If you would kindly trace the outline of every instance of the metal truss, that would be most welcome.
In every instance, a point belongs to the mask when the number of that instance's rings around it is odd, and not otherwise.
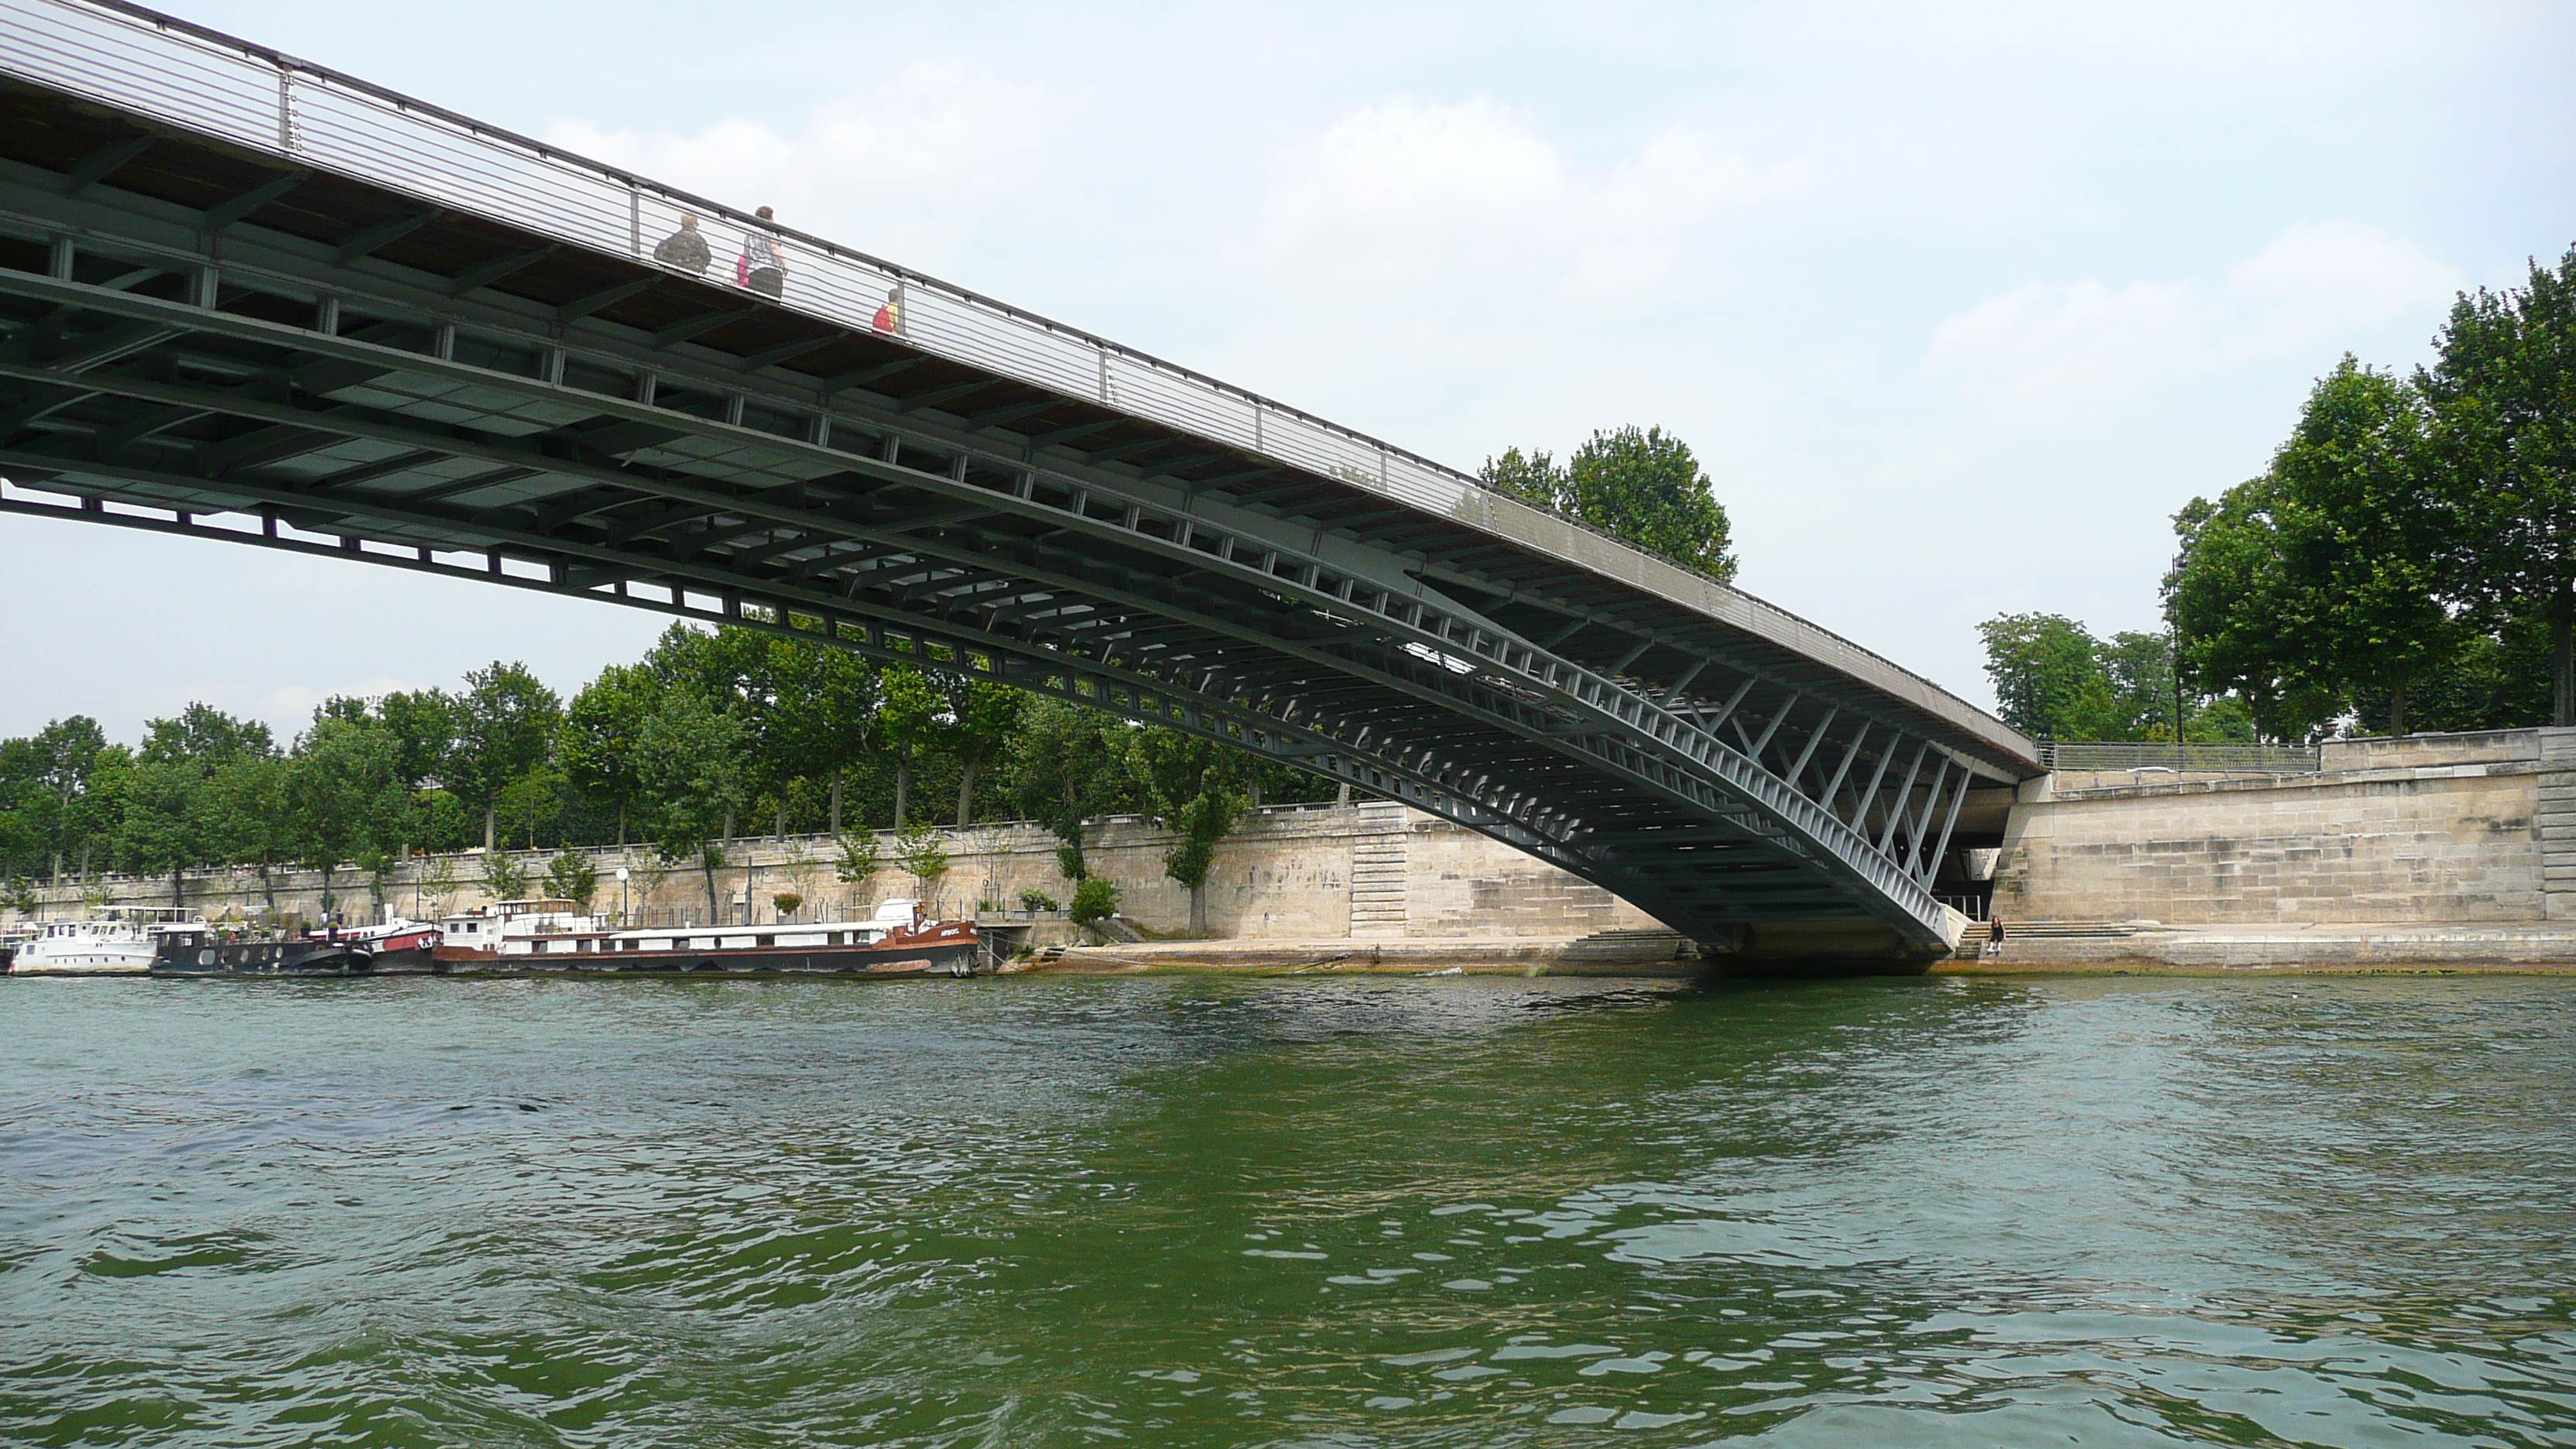
[[[1971,782],[2013,779],[2014,763],[1838,665],[1678,615],[1509,574],[1489,556],[1390,538],[1391,521],[1315,508],[1276,461],[1067,410],[1062,400],[970,376],[899,392],[916,363],[900,353],[818,383],[781,364],[834,338],[725,351],[695,340],[730,320],[634,327],[605,314],[653,280],[621,281],[546,307],[484,289],[554,252],[503,246],[443,280],[371,258],[402,233],[382,222],[326,245],[241,224],[299,184],[285,177],[195,212],[82,180],[106,155],[62,175],[0,159],[0,478],[0,508],[346,558],[791,633],[885,660],[933,664],[1231,743],[1421,808],[1551,861],[1708,943],[1781,922],[1875,923],[1899,953],[1928,954],[1954,941],[1958,923],[1929,889]]]

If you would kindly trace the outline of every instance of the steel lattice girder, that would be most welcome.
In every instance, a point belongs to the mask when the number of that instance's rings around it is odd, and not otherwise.
[[[1969,778],[2002,772],[1847,700],[1796,723],[1813,690],[1709,651],[1661,689],[1619,675],[1649,651],[1688,648],[1617,619],[1535,608],[1620,640],[1610,667],[1594,667],[1535,643],[1498,617],[1533,601],[1479,597],[1477,577],[1204,489],[946,419],[933,404],[793,388],[688,353],[531,321],[273,244],[227,242],[219,269],[185,228],[137,203],[78,202],[0,175],[0,200],[19,234],[46,241],[47,272],[0,270],[13,309],[1,350],[0,469],[55,492],[170,509],[159,524],[88,507],[79,517],[238,536],[190,515],[238,511],[288,526],[341,535],[340,554],[422,568],[436,549],[485,553],[483,576],[510,582],[504,557],[544,564],[544,587],[778,628],[796,621],[861,651],[920,662],[926,649],[1000,679],[1209,734],[1405,800],[1543,856],[1707,940],[1747,920],[1875,919],[1920,948],[1946,938],[1946,920],[1924,889]],[[529,374],[457,359],[460,336],[539,359]],[[622,383],[623,396],[562,383],[568,357]],[[754,424],[754,412],[794,420],[794,437]],[[1871,772],[1867,790],[1841,788],[1855,761]],[[690,591],[724,600],[713,612],[689,606]],[[1703,676],[1726,693],[1685,694]],[[413,550],[388,560],[369,541]]]

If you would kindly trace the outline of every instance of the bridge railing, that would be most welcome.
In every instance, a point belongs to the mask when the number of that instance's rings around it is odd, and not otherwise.
[[[2292,774],[2316,772],[2321,768],[2318,747],[2245,744],[2177,744],[2169,742],[2043,742],[2042,763],[2052,770],[2091,770],[2122,771],[2157,769],[2192,772]]]

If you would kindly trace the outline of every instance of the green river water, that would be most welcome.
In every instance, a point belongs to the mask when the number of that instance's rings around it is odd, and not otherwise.
[[[0,990],[0,1443],[251,1445],[1449,1445],[2576,1444],[2576,979],[1892,980],[1719,989],[1526,979],[1320,977],[765,983],[408,980],[244,983],[16,979]]]

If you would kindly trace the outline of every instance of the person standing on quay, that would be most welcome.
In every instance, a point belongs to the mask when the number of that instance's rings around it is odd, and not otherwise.
[[[776,239],[765,231],[753,230],[745,232],[743,251],[737,263],[737,282],[768,297],[781,298],[786,270],[783,251]],[[758,219],[765,222],[773,219],[773,209],[763,205],[757,212]]]

